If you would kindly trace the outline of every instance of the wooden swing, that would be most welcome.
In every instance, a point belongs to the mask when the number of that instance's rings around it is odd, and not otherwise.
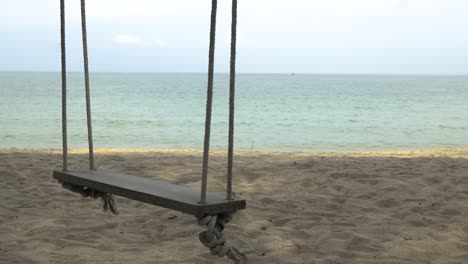
[[[235,212],[246,208],[246,201],[237,197],[232,197],[232,178],[233,156],[234,126],[235,61],[236,55],[237,0],[232,1],[231,53],[230,70],[229,125],[228,163],[227,170],[227,195],[207,192],[207,181],[213,88],[215,37],[217,5],[217,0],[212,0],[209,52],[208,83],[205,128],[201,193],[188,187],[152,179],[104,170],[96,169],[94,165],[94,152],[92,131],[87,42],[85,0],[81,0],[81,13],[83,48],[86,104],[89,152],[89,169],[68,170],[67,118],[66,52],[65,39],[65,0],[60,0],[61,38],[62,107],[63,168],[53,170],[53,177],[59,181],[63,187],[87,197],[102,198],[104,202],[104,209],[110,209],[113,213],[117,213],[112,195],[116,195],[197,216],[200,225],[207,225],[208,231],[201,232],[199,237],[201,242],[211,249],[212,254],[222,257],[226,255],[237,263],[246,263],[248,259],[234,247],[226,243],[223,233],[224,226],[231,218]]]

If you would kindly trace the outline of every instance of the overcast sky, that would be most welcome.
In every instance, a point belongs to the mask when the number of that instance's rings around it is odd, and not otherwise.
[[[275,73],[311,73],[468,74],[468,1],[464,0],[239,0],[239,17],[238,72]],[[90,71],[159,72],[206,72],[209,31],[210,0],[87,0]],[[60,71],[59,0],[0,0],[0,70]],[[80,18],[80,0],[66,0],[68,60],[70,71],[82,71]],[[217,37],[216,72],[228,72],[229,55],[230,0],[219,0]]]

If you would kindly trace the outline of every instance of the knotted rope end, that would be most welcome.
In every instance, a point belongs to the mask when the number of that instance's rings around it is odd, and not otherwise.
[[[210,248],[211,254],[221,257],[226,256],[235,262],[235,264],[246,264],[248,260],[246,256],[243,254],[235,247],[228,242],[224,236],[223,231],[225,226],[232,218],[232,213],[230,214],[206,215],[198,218],[198,224],[203,226],[207,225],[207,231],[204,231],[199,234],[199,240],[205,247]]]

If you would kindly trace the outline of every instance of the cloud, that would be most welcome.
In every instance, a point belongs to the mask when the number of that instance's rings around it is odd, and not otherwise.
[[[121,45],[136,46],[157,46],[162,47],[166,46],[166,43],[160,40],[156,39],[148,40],[136,35],[123,34],[119,34],[114,36],[112,40],[113,42]]]
[[[115,36],[114,35],[113,42],[114,42],[118,44],[127,45],[143,45],[146,43],[138,36],[122,34],[120,34]]]

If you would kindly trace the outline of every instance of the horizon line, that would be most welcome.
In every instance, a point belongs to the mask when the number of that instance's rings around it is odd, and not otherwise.
[[[302,72],[236,72],[236,74],[245,75],[325,75],[364,76],[468,76],[468,73],[324,73]],[[207,72],[187,71],[188,72],[182,71],[178,72],[176,71],[172,72],[158,71],[92,71],[89,73],[108,74],[173,74],[207,74]],[[61,73],[61,71],[52,71],[30,70],[0,70],[1,73]],[[67,73],[85,73],[82,71],[67,71]],[[215,74],[229,74],[229,72],[215,72]]]

